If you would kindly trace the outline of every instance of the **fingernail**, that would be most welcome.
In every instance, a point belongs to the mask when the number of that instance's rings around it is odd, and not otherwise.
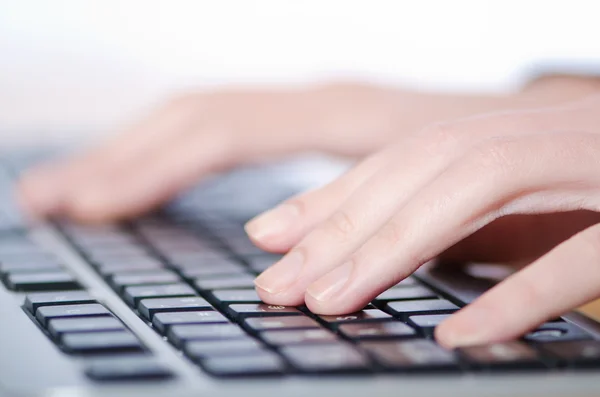
[[[332,298],[336,294],[341,291],[343,287],[347,284],[353,269],[353,263],[349,261],[339,266],[309,286],[307,293],[317,300],[322,301],[326,301]]]
[[[245,229],[249,236],[258,241],[265,239],[265,238],[283,233],[292,226],[294,222],[298,219],[300,213],[298,208],[296,205],[288,204],[281,204],[281,205],[258,216],[250,221],[245,225]]]
[[[290,252],[274,265],[265,271],[255,279],[255,285],[260,288],[271,294],[277,294],[289,288],[296,280],[303,266],[304,260],[304,256],[302,252],[296,250]]]
[[[464,313],[459,312],[438,326],[436,334],[446,347],[453,348],[483,344],[488,342],[490,338],[489,331],[491,318],[488,311],[474,308],[472,309],[465,309]]]

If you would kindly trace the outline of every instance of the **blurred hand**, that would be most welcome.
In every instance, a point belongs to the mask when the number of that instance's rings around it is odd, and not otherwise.
[[[273,91],[247,90],[189,94],[170,102],[108,143],[62,163],[44,166],[26,174],[19,188],[24,206],[33,218],[54,215],[66,216],[82,221],[95,222],[108,221],[137,215],[167,200],[205,175],[243,163],[267,161],[297,152],[315,150],[350,156],[364,156],[380,148],[394,139],[434,121],[471,114],[512,104],[512,97],[431,95],[362,85],[338,84],[303,90]]]
[[[435,335],[444,346],[451,347],[512,339],[544,322],[588,301],[600,296],[600,207],[600,96],[565,105],[537,110],[510,111],[437,124],[411,136],[403,136],[397,143],[371,156],[328,186],[291,199],[247,224],[247,232],[258,245],[272,251],[290,252],[256,279],[257,290],[265,302],[281,305],[297,305],[305,302],[312,311],[323,314],[341,314],[359,310],[380,293],[408,276],[424,263],[439,255],[461,260],[533,261],[439,326]]]

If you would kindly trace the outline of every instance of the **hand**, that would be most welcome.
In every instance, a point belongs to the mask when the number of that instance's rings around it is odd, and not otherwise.
[[[51,215],[68,216],[77,220],[92,222],[108,221],[137,215],[167,200],[205,175],[243,163],[265,161],[308,150],[317,150],[343,155],[360,157],[371,153],[401,134],[437,120],[470,114],[506,105],[511,98],[430,95],[361,85],[337,84],[303,90],[275,91],[248,90],[190,94],[170,102],[107,144],[59,164],[44,166],[27,174],[21,184],[20,191],[25,208],[34,219]]]
[[[511,339],[572,308],[600,296],[600,206],[600,97],[596,96],[567,105],[537,110],[512,111],[438,124],[403,139],[397,144],[371,156],[339,179],[324,188],[295,197],[247,224],[247,232],[259,246],[272,251],[289,251],[285,257],[257,278],[256,285],[262,299],[270,304],[297,305],[305,302],[312,311],[323,314],[340,314],[359,310],[380,293],[410,275],[422,264],[439,255],[460,259],[529,260],[531,264],[505,280],[439,326],[435,334],[441,344],[450,347]]]

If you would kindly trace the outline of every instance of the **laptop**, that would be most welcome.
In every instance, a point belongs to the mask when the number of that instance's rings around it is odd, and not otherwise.
[[[596,396],[600,394],[600,324],[574,311],[553,320],[518,340],[451,351],[439,347],[432,338],[434,326],[497,282],[492,271],[472,271],[473,265],[466,264],[459,270],[434,262],[380,295],[362,311],[341,316],[318,316],[304,308],[262,304],[253,288],[253,278],[277,260],[279,256],[261,251],[250,242],[241,227],[248,219],[301,190],[323,182],[335,173],[335,166],[318,159],[244,168],[208,179],[154,213],[120,224],[92,227],[57,221],[31,227],[21,218],[11,192],[15,177],[24,169],[47,158],[62,155],[60,150],[42,148],[34,150],[5,150],[0,156],[0,322],[0,396],[234,396],[438,396]]]

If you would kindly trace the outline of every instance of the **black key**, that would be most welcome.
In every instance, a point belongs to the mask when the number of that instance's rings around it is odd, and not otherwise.
[[[170,326],[176,325],[189,324],[227,323],[229,322],[226,317],[217,311],[206,310],[205,311],[175,312],[156,313],[153,317],[152,323],[156,330],[162,334],[165,334]]]
[[[172,297],[177,297],[194,296],[198,294],[188,285],[180,283],[181,284],[171,284],[151,286],[138,286],[126,287],[123,294],[125,301],[135,307],[141,299],[149,298]]]
[[[126,327],[116,318],[107,316],[105,317],[95,317],[73,318],[61,318],[51,319],[48,324],[48,330],[53,337],[57,339],[62,335],[60,334],[75,332],[90,332],[107,331],[122,330]]]
[[[93,261],[95,260],[104,261],[108,259],[125,258],[129,256],[140,256],[149,255],[146,249],[140,246],[134,245],[119,245],[115,246],[101,246],[90,248],[85,249],[85,255]]]
[[[247,274],[239,274],[241,275],[226,276],[209,278],[197,279],[194,283],[196,287],[202,290],[236,289],[237,288],[252,288],[254,285],[254,276]]]
[[[217,290],[212,292],[212,295],[218,300],[225,303],[262,303],[260,298],[254,289],[243,289],[237,290],[233,289],[231,290]]]
[[[178,347],[182,346],[184,342],[195,340],[220,340],[241,338],[246,336],[245,332],[238,326],[233,324],[195,324],[193,325],[175,325],[170,327],[167,335],[170,342]]]
[[[24,304],[25,308],[34,314],[39,307],[44,306],[49,306],[71,304],[77,304],[92,303],[96,301],[85,291],[65,291],[63,292],[50,292],[30,294],[26,296]]]
[[[281,348],[281,353],[291,362],[293,366],[303,372],[336,372],[359,371],[367,369],[369,364],[368,359],[351,345],[343,342],[337,342],[330,344],[288,346]]]
[[[152,270],[159,270],[164,268],[164,265],[156,259],[147,257],[149,258],[143,258],[114,262],[100,263],[96,264],[98,272],[103,275],[111,275],[115,273],[124,272],[130,273],[135,272],[140,272]]]
[[[138,305],[138,311],[146,318],[150,320],[155,313],[163,312],[184,311],[200,310],[203,309],[212,310],[212,306],[204,299],[199,297],[177,297],[173,298],[142,299]]]
[[[409,316],[409,323],[414,326],[421,330],[425,335],[429,336],[433,335],[434,330],[441,322],[450,317],[450,314],[439,314],[435,315],[425,315]]]
[[[586,368],[596,368],[600,367],[600,341],[594,340],[579,340],[577,341],[569,341],[544,343],[540,345],[543,351],[547,352],[561,361],[571,367]]]
[[[30,240],[26,238],[13,236],[9,237],[3,236],[0,240],[0,255],[2,256],[6,255],[25,254],[38,253],[43,252],[37,244]]]
[[[591,339],[591,336],[581,328],[571,323],[565,322],[550,322],[542,325],[535,330],[524,336],[525,340],[539,342],[551,342],[566,341],[586,339]]]
[[[454,370],[458,369],[457,360],[452,352],[444,349],[433,342],[433,341],[421,339],[419,340],[395,341],[387,341],[365,342],[360,345],[370,353],[377,360],[379,364],[388,369],[407,371],[424,371],[447,370]]]
[[[223,377],[234,377],[270,375],[277,375],[283,373],[285,369],[285,365],[279,356],[271,352],[263,351],[250,355],[219,357],[213,357],[202,360],[201,365],[205,371],[213,375]]]
[[[263,317],[247,318],[244,322],[247,326],[256,331],[280,329],[298,329],[319,328],[320,324],[311,318],[304,316],[281,316],[277,317]]]
[[[217,264],[209,263],[193,263],[189,264],[187,263],[177,264],[173,265],[178,268],[186,278],[190,279],[203,278],[208,278],[218,276],[242,274],[247,273],[246,269],[243,265],[227,260],[223,260],[223,263],[215,263]]]
[[[379,320],[386,319],[392,319],[391,315],[382,311],[378,309],[368,309],[346,315],[336,316],[325,315],[319,316],[321,319],[329,323],[341,324],[342,323],[361,321]]]
[[[439,314],[450,313],[459,309],[459,307],[449,301],[442,299],[427,299],[423,300],[417,300],[395,301],[390,302],[384,307],[389,311],[395,315],[405,319],[409,316],[419,314]]]
[[[207,357],[212,357],[238,355],[253,355],[266,349],[261,343],[254,339],[248,337],[239,339],[220,341],[194,341],[186,343],[183,350],[187,356],[194,360]]]
[[[127,286],[165,284],[179,282],[180,280],[179,276],[173,272],[168,270],[155,270],[153,271],[145,271],[125,273],[117,273],[112,276],[111,283],[114,287],[119,289]]]
[[[255,317],[289,315],[298,315],[302,313],[297,308],[284,306],[270,305],[262,303],[258,304],[238,304],[230,305],[227,310],[233,316],[238,318],[249,317]]]
[[[75,305],[45,306],[38,308],[36,312],[36,318],[42,325],[46,326],[49,320],[55,318],[79,317],[94,316],[107,316],[111,314],[105,307],[99,304],[77,304]]]
[[[384,321],[380,322],[375,322],[353,323],[343,324],[339,327],[339,331],[345,336],[353,339],[394,338],[402,338],[416,336],[416,331],[411,327],[398,321]]]
[[[320,329],[286,330],[281,330],[265,331],[260,333],[260,337],[266,342],[272,345],[278,346],[281,345],[308,344],[329,343],[338,339],[336,335],[326,329],[322,328]]]
[[[77,333],[71,333],[63,335],[62,340],[62,344],[66,351],[70,353],[79,354],[110,353],[141,351],[143,347],[135,335],[128,331],[109,331],[105,332]]]
[[[5,261],[0,258],[0,273],[5,276],[9,273],[38,272],[44,272],[48,271],[52,272],[62,270],[63,268],[60,263],[53,259],[43,258],[42,259],[22,260],[18,260],[14,261],[10,260]]]
[[[486,345],[466,347],[458,349],[458,353],[468,362],[470,366],[478,368],[504,368],[508,369],[517,368],[539,368],[544,367],[539,355],[536,350],[522,342],[518,341],[508,341],[510,342],[496,343]]]
[[[390,289],[377,296],[376,300],[380,301],[397,300],[422,299],[437,298],[436,294],[428,288],[420,286],[414,286],[416,287],[396,288]]]
[[[109,246],[114,246],[133,245],[138,244],[137,240],[131,235],[126,234],[122,233],[110,233],[106,234],[93,234],[87,235],[77,234],[74,240],[77,246],[84,248],[91,248]]]
[[[47,272],[17,273],[9,274],[6,278],[6,284],[7,288],[12,290],[29,292],[42,291],[56,291],[74,289],[80,289],[81,287],[73,276],[67,272],[59,271]]]
[[[141,380],[145,381],[152,380],[162,380],[172,378],[173,374],[168,368],[149,357],[145,356],[139,357],[120,357],[94,361],[86,365],[85,373],[88,377],[96,381],[124,381]]]

